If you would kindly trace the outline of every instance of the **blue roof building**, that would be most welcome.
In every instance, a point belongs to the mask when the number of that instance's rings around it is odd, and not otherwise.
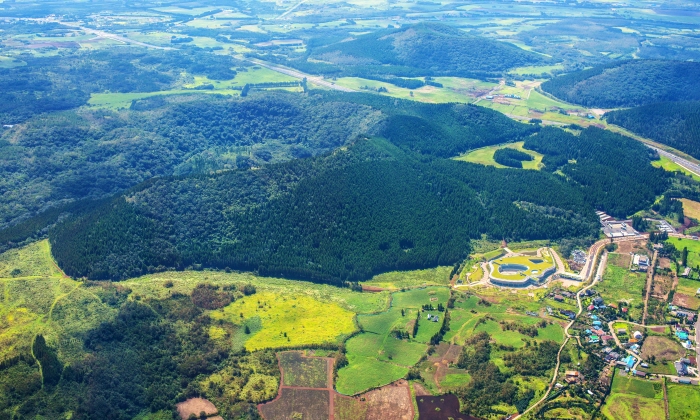
[[[631,368],[635,365],[636,361],[636,360],[633,356],[629,355],[628,355],[626,359],[624,360],[626,364],[629,368]]]

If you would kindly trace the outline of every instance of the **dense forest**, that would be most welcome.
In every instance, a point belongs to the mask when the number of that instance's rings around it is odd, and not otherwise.
[[[307,53],[289,56],[288,64],[305,71],[317,74],[351,75],[355,76],[382,79],[382,75],[407,76],[411,77],[426,76],[497,77],[507,70],[516,67],[540,64],[548,61],[546,57],[519,48],[514,45],[469,34],[461,30],[447,25],[435,23],[422,23],[414,25],[403,26],[399,29],[388,29],[358,36],[354,40],[336,39],[326,36],[318,40],[310,39]],[[275,55],[267,54],[264,59],[276,61]]]
[[[73,419],[97,419],[130,420],[151,411],[166,414],[157,418],[176,418],[175,404],[193,396],[204,396],[216,402],[220,412],[228,418],[259,419],[255,404],[271,397],[254,384],[263,378],[275,384],[279,381],[279,368],[273,351],[251,353],[231,349],[229,342],[213,340],[207,331],[213,322],[198,302],[195,291],[191,296],[176,293],[164,300],[149,299],[141,302],[127,299],[132,290],[106,285],[89,285],[96,298],[117,311],[115,318],[87,332],[83,338],[85,357],[64,367],[42,335],[37,336],[32,347],[33,354],[21,353],[0,363],[0,418],[62,418],[70,411]],[[216,387],[203,387],[202,382],[214,371],[220,372],[238,392],[224,398]],[[226,296],[226,302],[244,295],[235,285],[227,286],[227,290],[204,284],[195,289]],[[239,327],[220,322],[219,326],[234,334]]]
[[[28,216],[71,201],[87,198],[94,199],[117,193],[152,177],[206,173],[229,169],[255,167],[290,159],[314,156],[344,145],[361,133],[377,134],[388,138],[405,148],[444,157],[454,156],[472,148],[514,140],[533,132],[535,127],[517,123],[495,111],[470,105],[431,105],[368,94],[346,94],[312,91],[308,94],[277,92],[252,92],[245,98],[200,96],[156,97],[134,101],[129,110],[118,111],[96,110],[69,111],[34,117],[19,130],[7,130],[0,139],[0,227],[13,225]]]
[[[0,123],[4,125],[23,122],[37,114],[75,108],[87,103],[92,92],[150,92],[169,89],[177,80],[183,71],[193,74],[203,75],[216,80],[230,80],[237,74],[231,67],[242,66],[241,62],[228,56],[209,54],[195,48],[175,51],[159,52],[125,48],[84,52],[80,50],[62,55],[39,57],[26,54],[16,57],[25,65],[9,68],[0,68]]]
[[[578,136],[553,127],[545,127],[536,135],[526,139],[524,147],[544,154],[543,163],[546,171],[560,171],[575,185],[579,186],[585,197],[586,203],[617,217],[625,218],[640,209],[649,207],[662,192],[669,187],[669,174],[662,169],[651,166],[650,161],[658,157],[655,152],[638,141],[599,128],[589,128],[581,132]]]
[[[665,102],[624,110],[619,110],[606,113],[605,118],[608,122],[618,125],[640,135],[682,151],[696,158],[700,158],[700,102],[689,101],[687,102]]]
[[[533,156],[515,149],[506,148],[502,148],[494,151],[494,161],[502,165],[515,168],[522,168],[522,161],[530,161],[534,160]]]
[[[503,170],[451,160],[423,158],[404,152],[382,139],[359,140],[351,149],[312,159],[268,166],[256,171],[239,170],[213,176],[200,176],[152,181],[83,217],[73,218],[59,225],[50,235],[53,252],[60,266],[70,275],[117,280],[156,270],[199,266],[251,270],[264,274],[335,283],[363,280],[378,272],[452,264],[468,255],[470,239],[486,234],[499,239],[536,239],[594,235],[597,227],[592,208],[584,203],[580,193],[562,179],[544,172]]]
[[[667,101],[677,101],[700,100],[700,63],[683,61],[637,60],[616,62],[560,76],[545,82],[541,85],[542,90],[568,102],[591,107],[609,108],[622,107],[631,107]]]

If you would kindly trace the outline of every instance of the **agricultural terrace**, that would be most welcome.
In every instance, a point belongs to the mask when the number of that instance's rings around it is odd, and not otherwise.
[[[355,314],[332,303],[325,303],[301,294],[280,294],[269,292],[261,292],[238,300],[220,310],[211,312],[210,316],[216,320],[225,320],[250,330],[250,337],[245,344],[245,348],[250,351],[268,348],[276,348],[288,346],[299,346],[330,342],[339,342],[356,329],[353,320]]]
[[[667,390],[669,409],[669,418],[676,420],[688,420],[697,418],[698,412],[698,407],[700,407],[700,388],[693,386],[677,384],[667,382]]]
[[[494,166],[498,168],[507,168],[507,167],[498,163],[494,159],[494,154],[497,150],[505,148],[514,149],[534,157],[534,159],[530,161],[522,161],[523,169],[539,170],[542,166],[541,163],[544,155],[541,154],[534,151],[523,148],[524,142],[510,143],[512,144],[490,146],[477,149],[455,158],[456,160],[460,160],[468,162],[481,164],[489,166]]]
[[[612,252],[608,257],[608,263],[601,282],[597,285],[596,289],[604,300],[611,303],[623,301],[629,304],[629,315],[632,320],[640,320],[643,312],[643,300],[642,293],[646,283],[646,273],[632,272],[628,270],[629,256]]]
[[[489,274],[491,282],[500,286],[519,287],[527,286],[532,283],[537,284],[541,283],[545,278],[554,272],[555,268],[552,257],[547,251],[543,250],[540,256],[528,256],[520,255],[503,257],[490,262],[489,267],[490,272]]]
[[[663,384],[659,381],[654,382],[647,380],[640,380],[627,376],[623,376],[623,372],[617,371],[614,378],[610,395],[607,399],[601,411],[608,419],[615,420],[655,420],[665,418],[665,407],[663,393]]]
[[[361,333],[349,339],[346,343],[346,352],[349,365],[339,370],[336,388],[342,394],[353,395],[369,389],[387,384],[403,377],[411,366],[415,365],[427,349],[431,337],[438,332],[442,324],[444,313],[436,310],[438,304],[446,305],[450,291],[444,287],[429,287],[393,293],[391,307],[383,312],[370,315],[358,315],[358,322],[362,329]],[[427,319],[428,314],[439,317],[439,322],[434,322]],[[433,305],[434,310],[422,311],[423,305]],[[414,324],[419,316],[418,327],[414,336]]]

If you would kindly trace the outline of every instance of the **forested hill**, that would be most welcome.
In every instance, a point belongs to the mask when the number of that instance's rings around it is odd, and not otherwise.
[[[209,267],[259,271],[263,275],[306,279],[337,284],[365,279],[382,271],[414,269],[456,263],[469,253],[469,240],[485,234],[492,238],[513,240],[595,236],[599,227],[593,209],[600,209],[622,218],[648,206],[668,187],[668,174],[650,165],[653,153],[642,144],[607,131],[592,128],[575,135],[549,127],[527,138],[524,146],[544,154],[545,171],[501,169],[419,154],[380,138],[359,139],[350,147],[322,156],[263,167],[258,170],[238,170],[217,174],[153,180],[89,213],[60,223],[50,234],[54,256],[61,267],[70,275],[116,280],[166,268]]]
[[[306,279],[334,283],[362,280],[380,272],[454,264],[469,254],[469,240],[487,234],[494,238],[533,239],[590,236],[596,234],[597,222],[591,206],[585,204],[580,191],[557,176],[535,171],[503,170],[451,160],[420,158],[378,138],[359,141],[348,149],[312,159],[292,161],[254,171],[235,170],[224,174],[155,180],[83,217],[74,218],[57,226],[50,235],[53,253],[59,265],[70,275],[116,280],[166,268],[209,267],[254,270],[264,275]]]
[[[680,61],[635,60],[631,61],[618,62],[560,76],[545,82],[540,86],[543,90],[565,101],[590,107],[610,108],[621,107],[631,107],[667,101],[677,101],[700,100],[700,63]]]
[[[624,110],[613,111],[605,114],[605,119],[609,122],[623,127],[633,132],[682,151],[696,158],[700,158],[700,102],[694,101],[686,102],[666,102]]]
[[[430,76],[443,75],[458,76],[493,75],[515,67],[539,64],[547,61],[546,57],[520,49],[514,45],[471,35],[450,26],[434,23],[422,23],[397,29],[383,30],[312,49],[309,58],[331,63],[348,73],[357,75],[390,73],[399,76]]]
[[[306,94],[279,92],[253,93],[245,98],[202,96],[155,97],[133,102],[130,110],[119,111],[89,110],[69,111],[36,117],[16,129],[6,131],[0,140],[0,227],[12,225],[26,217],[67,202],[88,198],[95,199],[118,193],[152,177],[206,173],[229,169],[255,167],[296,158],[315,156],[345,145],[359,134],[369,133],[384,136],[407,149],[449,157],[477,147],[519,139],[535,131],[535,126],[518,123],[495,111],[476,106],[452,104],[434,105],[367,94],[345,94],[317,91]]]

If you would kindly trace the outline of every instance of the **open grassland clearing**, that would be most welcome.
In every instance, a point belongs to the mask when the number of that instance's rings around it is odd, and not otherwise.
[[[693,240],[689,239],[679,238],[669,238],[668,242],[672,243],[675,247],[677,249],[681,252],[684,248],[688,248],[688,252],[687,267],[694,267],[700,265],[700,241]]]
[[[287,346],[299,346],[318,343],[339,342],[354,331],[353,313],[335,304],[322,302],[301,294],[280,294],[269,292],[261,292],[242,298],[222,309],[209,314],[215,320],[225,320],[243,326],[250,320],[259,318],[260,330],[251,333],[250,337],[245,344],[246,349],[250,351],[268,348],[277,348]]]
[[[498,168],[505,168],[507,167],[494,161],[494,153],[498,150],[504,148],[514,149],[534,157],[534,159],[530,161],[522,161],[523,169],[527,169],[540,170],[543,155],[539,153],[529,150],[523,148],[524,142],[510,143],[512,144],[491,146],[473,150],[468,153],[455,158],[457,160],[462,160],[467,162],[483,164],[483,165],[494,166]]]
[[[427,343],[434,334],[438,332],[442,324],[443,313],[436,311],[421,312],[422,305],[432,305],[436,309],[438,304],[445,305],[449,297],[449,289],[442,287],[430,287],[402,292],[392,293],[392,304],[389,310],[376,314],[358,316],[358,322],[362,329],[361,333],[349,339],[346,343],[347,358],[350,364],[338,371],[337,390],[345,395],[353,395],[370,388],[387,384],[400,378],[417,362],[427,349]],[[441,317],[439,322],[434,322],[427,319],[427,313]],[[417,334],[413,337],[414,325],[419,316]],[[397,332],[404,333],[404,338],[398,338]],[[411,338],[405,338],[406,334]]]
[[[50,252],[50,248],[48,240],[44,240],[30,244],[23,248],[13,249],[1,254],[0,255],[0,279],[24,277],[62,277],[63,273],[58,268],[54,262]]]
[[[552,71],[557,70],[563,70],[563,64],[556,64],[554,65],[530,66],[516,68],[510,71],[510,73],[521,75],[540,75],[543,73],[551,74]]]
[[[450,279],[449,277],[452,267],[446,266],[436,268],[410,271],[401,271],[389,272],[377,275],[371,279],[360,283],[364,286],[375,288],[395,290],[399,289],[437,285],[445,286],[449,285]]]
[[[696,386],[676,384],[667,382],[667,390],[669,410],[669,415],[671,419],[685,420],[689,420],[698,418],[698,407],[700,407],[700,388]]]
[[[696,220],[700,220],[700,202],[695,201],[684,198],[679,199],[683,204],[683,212],[685,216],[692,218]]]
[[[664,363],[677,360],[685,355],[685,351],[677,340],[675,340],[662,336],[649,336],[644,341],[641,354],[642,359],[649,361],[651,356],[655,356],[656,363]]]
[[[630,272],[627,268],[623,268],[616,265],[620,258],[624,258],[619,254],[611,253],[608,260],[609,262],[605,270],[602,280],[596,288],[605,301],[609,303],[614,303],[622,301],[629,304],[629,315],[634,320],[640,320],[643,309],[643,302],[642,293],[646,283],[646,277],[645,273]]]
[[[465,86],[470,85],[473,87],[457,87],[453,88],[447,87],[440,88],[428,85],[415,89],[410,89],[396,86],[390,83],[356,77],[342,77],[333,82],[338,85],[364,92],[380,94],[397,98],[414,100],[429,103],[470,103],[474,102],[476,93],[482,93],[481,87],[483,83],[467,83],[469,82],[461,83],[454,80],[459,78],[452,78],[448,85],[458,86],[463,85]]]
[[[623,376],[618,371],[613,381],[611,392],[604,405],[601,411],[608,419],[615,420],[636,420],[640,419],[649,420],[653,420],[665,418],[665,410],[662,386],[664,385],[659,381],[655,382],[639,380],[631,377]]]

